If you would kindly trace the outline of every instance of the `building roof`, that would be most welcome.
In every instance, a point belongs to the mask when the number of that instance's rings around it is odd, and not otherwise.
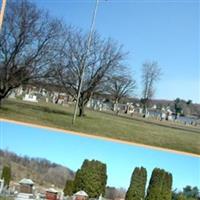
[[[50,188],[46,190],[46,192],[57,193],[59,192],[53,188]]]
[[[27,179],[26,178],[22,179],[19,183],[21,184],[34,185],[34,183],[31,179]]]
[[[88,194],[84,191],[80,191],[74,194],[76,196],[83,196],[88,197]]]

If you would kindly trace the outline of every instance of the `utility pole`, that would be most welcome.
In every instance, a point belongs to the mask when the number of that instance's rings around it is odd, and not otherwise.
[[[6,5],[6,0],[2,0],[2,4],[0,14],[0,32],[1,30],[1,29],[3,22],[4,13]]]
[[[96,0],[96,4],[93,12],[92,21],[89,34],[87,43],[86,56],[86,58],[90,50],[91,43],[93,32],[94,34],[95,23],[97,12],[99,1],[100,0]],[[73,124],[75,123],[78,107],[80,96],[81,91],[83,82],[85,67],[84,63],[83,62],[83,60],[81,64],[80,64],[82,68],[81,71],[81,78],[80,83],[78,89],[78,93],[76,102],[74,112],[72,123]],[[82,66],[83,65],[83,68]]]

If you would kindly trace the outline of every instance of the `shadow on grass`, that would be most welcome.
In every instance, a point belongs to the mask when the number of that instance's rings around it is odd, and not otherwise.
[[[8,112],[10,109],[6,107],[2,107],[4,106],[0,107],[0,112]]]
[[[49,114],[58,114],[72,117],[74,115],[68,111],[60,110],[54,108],[50,108],[40,105],[36,105],[38,104],[33,105],[26,103],[20,102],[14,103],[16,102],[7,101],[9,102],[6,102],[4,106],[3,105],[1,109],[6,112],[11,111],[11,112],[20,113],[25,113],[25,110],[24,112],[20,112],[21,109],[31,109],[34,113],[34,111],[36,112],[38,111],[43,112]],[[6,105],[10,105],[12,106],[11,108],[7,107],[6,106]]]

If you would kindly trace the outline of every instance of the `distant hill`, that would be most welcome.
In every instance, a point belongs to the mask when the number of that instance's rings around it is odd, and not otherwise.
[[[0,149],[0,177],[2,171],[3,165],[8,164],[11,166],[12,176],[12,180],[17,182],[23,178],[30,178],[36,183],[37,183],[42,186],[46,186],[48,187],[52,185],[52,184],[60,188],[64,188],[65,183],[67,179],[72,180],[70,179],[74,179],[75,173],[71,170],[68,168],[58,164],[50,162],[51,161],[41,158],[30,158],[26,156],[20,156],[12,152],[7,151],[3,150]]]

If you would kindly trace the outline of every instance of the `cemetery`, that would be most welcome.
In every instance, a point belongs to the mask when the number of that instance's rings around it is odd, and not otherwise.
[[[73,105],[69,105],[68,107],[48,102],[49,103],[43,102],[33,103],[15,99],[9,99],[3,106],[0,113],[0,117],[3,119],[7,119],[31,123],[44,126],[79,132],[93,136],[106,137],[106,138],[117,139],[130,142],[148,145],[181,151],[192,153],[200,154],[200,148],[198,144],[200,137],[200,129],[198,123],[197,126],[188,124],[186,125],[182,122],[170,120],[161,120],[153,117],[143,118],[142,115],[134,114],[134,115],[123,113],[116,114],[114,111],[102,111],[94,110],[90,108],[86,108],[86,117],[77,117],[77,124],[72,126],[72,118],[74,109]]]
[[[86,192],[82,190],[75,193],[71,196],[64,196],[63,190],[59,189],[55,189],[53,185],[51,188],[46,188],[34,183],[31,179],[24,178],[17,183],[16,183],[12,181],[9,188],[4,185],[4,180],[0,178],[0,198],[5,197],[9,198],[13,200],[89,200],[89,196]],[[104,198],[100,197],[100,198],[96,200],[101,200]]]
[[[16,89],[10,94],[9,99],[21,99],[24,101],[35,103],[41,102],[44,103],[51,103],[60,105],[65,106],[69,106],[74,105],[74,100],[71,95],[59,90],[57,87],[53,87],[55,90],[45,89],[46,88],[30,85],[26,87],[20,87]],[[124,103],[113,103],[111,96],[100,94],[102,95],[95,96],[90,99],[87,104],[86,107],[95,111],[110,112],[114,112],[128,115],[129,116],[137,116],[144,117],[144,113],[143,106],[138,99],[133,99],[131,103],[128,100]],[[183,124],[196,126],[199,124],[200,127],[200,118],[197,116],[180,116],[180,113],[177,117],[175,114],[175,111],[171,109],[169,105],[164,105],[159,108],[155,103],[148,108],[148,112],[145,114],[145,118],[148,118],[163,121],[169,121]]]
[[[198,187],[187,186],[180,191],[173,190],[173,173],[170,168],[170,164],[175,166],[178,157],[173,157],[174,161],[168,160],[167,153],[194,159],[195,165],[200,153],[200,117],[199,86],[196,47],[199,14],[197,10],[198,2],[192,1],[186,5],[182,2],[168,2],[164,5],[161,0],[155,3],[143,1],[139,5],[137,1],[122,2],[96,0],[87,2],[62,1],[18,0],[0,0],[0,124],[6,133],[5,137],[8,141],[21,142],[26,138],[20,137],[23,129],[29,138],[21,145],[10,145],[15,148],[24,147],[29,148],[33,144],[36,151],[40,152],[36,143],[43,140],[41,130],[45,131],[48,135],[41,144],[43,150],[53,156],[56,150],[61,147],[61,142],[69,142],[70,138],[75,137],[82,140],[77,145],[68,144],[63,147],[62,153],[66,153],[66,147],[71,150],[69,155],[63,155],[73,160],[77,159],[89,145],[85,145],[78,154],[78,147],[85,140],[92,140],[93,149],[106,151],[104,159],[111,151],[112,144],[116,151],[111,154],[127,159],[130,148],[123,154],[115,149],[119,145],[127,145],[135,149],[137,153],[131,153],[131,159],[142,158],[141,151],[148,150],[143,156],[149,156],[145,161],[153,162],[160,161],[155,166],[151,165],[151,176],[147,177],[147,169],[141,166],[133,169],[129,187],[123,188],[112,188],[107,185],[107,164],[97,160],[84,160],[82,166],[77,171],[38,157],[34,160],[24,156],[24,160],[17,160],[16,155],[12,154],[15,164],[19,162],[22,166],[15,165],[16,174],[12,177],[11,169],[13,165],[6,157],[0,181],[0,200],[200,200],[200,196]],[[68,139],[59,140],[59,145],[49,143],[47,139],[51,137],[50,130],[68,137]],[[167,171],[160,167],[162,156],[156,159],[151,151],[159,151],[166,155]],[[198,177],[190,159],[192,170],[184,169],[183,173],[194,172],[193,178]],[[109,146],[105,149],[95,144],[94,139]],[[35,143],[31,138],[31,130],[35,137],[37,130],[40,135]],[[23,174],[26,163],[29,163],[28,172]],[[115,191],[122,191],[122,195],[112,196]],[[129,172],[126,165],[121,173]],[[44,147],[49,148],[54,152],[45,151]],[[110,195],[109,199],[105,194],[109,189]],[[42,166],[42,170],[37,166],[36,161]],[[74,157],[70,155],[73,151],[77,153]],[[55,160],[61,155],[60,151],[55,157]],[[64,187],[60,186],[56,181],[60,182]],[[115,166],[124,162],[119,161]],[[6,137],[12,133],[16,135]]]

